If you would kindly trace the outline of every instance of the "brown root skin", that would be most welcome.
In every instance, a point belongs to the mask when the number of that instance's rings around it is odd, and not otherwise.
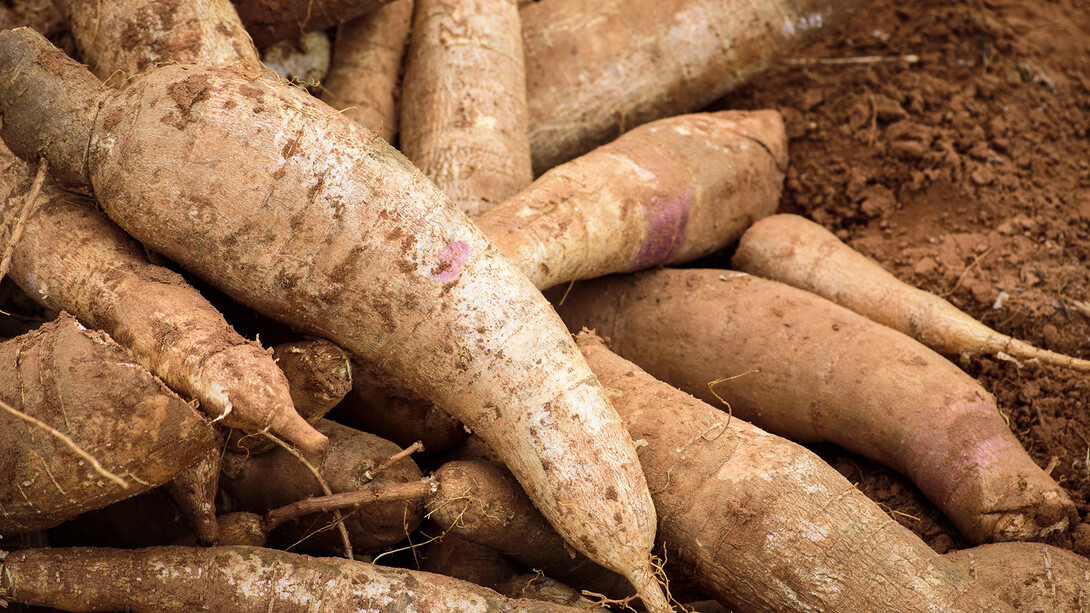
[[[216,439],[205,451],[196,462],[164,486],[168,493],[194,529],[200,544],[209,545],[216,544],[219,539],[219,532],[216,516],[215,498],[217,494],[223,446],[222,437],[217,434]]]
[[[258,55],[230,0],[188,0],[184,2],[165,2],[153,0],[131,0],[107,2],[89,2],[82,0],[54,0],[64,15],[82,58],[97,77],[112,87],[123,88],[131,77],[162,64],[179,63],[206,65],[235,70],[244,75],[255,77],[263,72]]]
[[[98,108],[101,83],[83,67],[28,28],[0,31],[0,74],[20,76],[16,79],[4,79],[0,84],[0,126],[3,130],[3,141],[16,155],[29,161],[45,157],[50,160],[52,175],[68,186],[83,193],[89,193],[90,187],[87,172],[87,144]]]
[[[658,540],[668,547],[671,565],[732,610],[759,613],[806,610],[837,612],[879,611],[899,613],[933,610],[951,612],[1008,612],[1013,610],[974,586],[968,578],[895,521],[831,467],[807,449],[732,417],[654,378],[612,352],[596,336],[581,333],[579,345],[625,420],[633,438],[645,441],[639,455],[659,512]]]
[[[238,13],[258,48],[262,49],[278,41],[300,37],[310,31],[323,30],[371,12],[388,3],[391,0],[309,0],[303,3],[292,0],[233,0]]]
[[[321,487],[309,470],[282,448],[256,456],[225,454],[221,487],[237,502],[237,509],[261,514],[324,494]],[[330,447],[323,454],[305,454],[306,459],[318,470],[334,494],[354,492],[369,482],[378,488],[388,485],[418,482],[423,476],[410,458],[403,459],[368,481],[365,475],[402,450],[379,437],[320,419],[318,429],[330,438]],[[423,503],[419,500],[382,502],[369,506],[365,512],[352,514],[344,520],[353,547],[361,551],[372,551],[402,541],[407,530],[415,529],[423,519]],[[314,528],[332,524],[332,517],[327,513],[284,524],[274,535],[274,541],[290,545]],[[311,551],[337,551],[341,545],[339,535],[332,531],[325,531],[301,542],[298,546]]]
[[[581,279],[690,261],[711,254],[736,241],[754,221],[775,212],[779,202],[787,160],[785,131],[782,117],[776,111],[729,111],[672,117],[635,128],[613,142],[547,172],[528,187],[477,220],[478,227],[541,289]]]
[[[420,569],[426,571],[452,577],[491,589],[495,589],[521,571],[519,566],[501,553],[487,547],[448,533],[439,538],[428,543],[423,549]],[[437,530],[440,535],[443,530],[443,526],[431,526],[428,531]],[[518,598],[527,598],[527,596],[511,596]]]
[[[425,449],[424,457],[445,451],[465,440],[469,434],[464,425],[439,407],[399,385],[391,375],[369,362],[353,359],[354,378],[351,390],[331,414],[334,420],[361,430],[375,434],[405,448],[416,441],[421,441]]]
[[[521,10],[525,46],[527,85],[534,172],[538,174],[612,140],[631,128],[660,118],[689,113],[705,107],[791,51],[812,42],[867,4],[867,0],[779,0],[744,4],[703,0],[546,0]]]
[[[288,380],[292,400],[299,415],[312,423],[324,415],[335,405],[340,402],[352,387],[352,374],[349,354],[333,343],[322,339],[281,344],[273,348],[273,358]]]
[[[28,220],[23,238],[15,246],[10,277],[30,296],[47,308],[70,311],[88,326],[104,330],[133,353],[138,361],[180,394],[199,400],[200,408],[211,418],[223,417],[224,424],[251,430],[269,429],[308,450],[320,450],[325,439],[299,417],[293,407],[287,380],[262,347],[238,335],[220,313],[178,274],[149,262],[144,249],[97,211],[94,202],[62,190],[48,179]],[[32,169],[0,144],[0,166],[7,169],[0,177],[0,202],[24,197]],[[16,212],[10,207],[0,214],[0,244],[8,244]],[[79,245],[78,250],[58,249],[58,245]]]
[[[335,558],[317,558],[275,550],[249,547],[156,547],[133,551],[96,548],[23,550],[6,555],[0,580],[0,596],[11,602],[48,606],[71,611],[130,611],[134,613],[186,612],[204,609],[225,613],[239,613],[271,608],[280,613],[303,613],[313,610],[315,601],[332,611],[383,610],[456,611],[472,610],[493,613],[575,613],[579,610],[536,601],[510,599],[470,583],[425,572],[391,568]]]
[[[1072,369],[1081,372],[1090,372],[1090,361],[1041,349],[993,330],[936,295],[902,282],[875,261],[857,252],[819,224],[799,216],[785,214],[769,217],[754,224],[743,236],[731,262],[736,269],[816,293],[870,319],[897,330],[947,356],[988,354],[1023,362],[1034,362]]]
[[[584,556],[573,553],[570,548],[535,508],[518,483],[503,466],[484,461],[452,461],[442,465],[433,475],[438,488],[428,504],[429,518],[446,533],[453,534],[501,552],[529,567],[543,570],[546,574],[586,589],[618,598],[632,595],[632,587],[624,578],[593,563]]]
[[[944,558],[954,564],[973,581],[1019,611],[1046,611],[1050,613],[1084,613],[1090,600],[1090,560],[1072,552],[1040,543],[996,543],[944,554]]]
[[[914,481],[970,541],[1025,540],[1067,530],[1077,516],[1069,495],[1034,462],[1003,422],[993,396],[956,366],[912,339],[813,294],[780,283],[726,270],[661,270],[624,277],[617,276],[576,285],[558,310],[572,328],[591,327],[612,340],[614,349],[662,379],[710,403],[723,406],[717,395],[729,403],[733,414],[795,441],[829,441],[894,468]],[[726,379],[710,390],[709,382]]]
[[[50,433],[5,412],[0,412],[0,447],[4,460],[0,462],[0,533],[10,534],[52,527],[85,511],[101,508],[167,482],[193,463],[213,442],[213,432],[207,421],[136,362],[105,333],[88,330],[65,313],[57,320],[0,345],[0,400],[60,432],[109,471],[127,481],[127,488],[110,481],[70,448],[58,443]]]
[[[401,67],[408,41],[413,9],[413,0],[395,0],[364,16],[342,24],[337,31],[329,73],[323,83],[321,99],[361,125],[375,132],[389,143],[394,144],[398,133],[397,103]]]
[[[476,218],[515,194],[533,180],[526,108],[526,81],[519,13],[515,0],[415,0],[411,41],[407,52],[400,104],[400,149],[471,218]]]
[[[540,574],[524,574],[514,576],[494,588],[508,597],[517,598],[526,598],[545,601],[586,610],[607,613],[608,609],[585,597],[579,592],[568,586]]]
[[[228,71],[173,64],[142,75],[104,100],[90,144],[90,172],[99,204],[128,233],[250,307],[397,372],[407,387],[451,413],[490,443],[564,539],[600,563],[623,573],[646,565],[654,539],[654,511],[631,439],[557,316],[539,292],[433,184],[387,143],[298,89],[261,79],[252,82]],[[16,47],[43,49],[41,39],[7,41]],[[3,119],[2,132],[27,129]],[[610,486],[618,492],[615,501],[600,496]]]
[[[273,359],[286,379],[295,413],[312,426],[342,400],[352,387],[352,372],[349,355],[337,345],[323,339],[280,344],[272,349]],[[240,453],[263,453],[277,446],[259,432],[246,433],[239,430],[231,430],[228,437],[227,450]]]

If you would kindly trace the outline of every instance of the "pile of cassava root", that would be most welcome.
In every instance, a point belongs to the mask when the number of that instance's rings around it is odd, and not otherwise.
[[[1069,494],[1029,457],[1004,422],[992,395],[949,360],[983,354],[1088,372],[1090,362],[1041,350],[986,327],[934,295],[907,286],[812,221],[777,212],[788,158],[785,124],[777,111],[698,112],[724,93],[862,9],[866,0],[537,0],[234,0],[0,0],[0,292],[19,292],[40,305],[40,327],[0,343],[0,607],[26,611],[676,611],[981,612],[1090,610],[1090,559],[1030,541],[1071,529],[1080,522]],[[940,556],[801,443],[832,442],[906,474],[976,547]],[[670,268],[732,249],[734,270]]]

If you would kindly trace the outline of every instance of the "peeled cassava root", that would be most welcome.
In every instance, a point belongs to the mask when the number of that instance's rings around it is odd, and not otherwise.
[[[797,215],[777,215],[757,223],[745,233],[732,260],[732,265],[737,269],[813,292],[877,322],[895,329],[947,356],[987,354],[1069,368],[1082,372],[1090,372],[1090,361],[1041,349],[993,330],[938,296],[902,282],[876,262],[851,248],[822,226]]]
[[[671,117],[634,129],[613,142],[547,172],[527,188],[477,220],[478,227],[541,289],[575,280],[689,261],[709,254],[736,240],[754,220],[772,214],[778,205],[787,161],[786,138],[782,117],[774,111],[741,112],[733,111]]]
[[[634,361],[663,380],[720,407],[716,394],[729,403],[735,415],[797,441],[829,441],[890,466],[911,478],[972,542],[1029,539],[1068,529],[1076,516],[1073,500],[1030,457],[1004,423],[993,396],[960,369],[914,340],[805,291],[729,270],[662,270],[625,277],[614,277],[576,286],[558,309],[572,328],[592,327],[611,340],[617,353]]]
[[[142,364],[177,392],[199,401],[202,411],[226,425],[252,431],[267,428],[306,449],[319,450],[326,441],[294,411],[287,380],[261,346],[238,335],[218,311],[177,273],[150,263],[143,248],[102,215],[91,200],[65,191],[47,178],[27,219],[22,238],[15,244],[9,277],[31,297],[48,308],[68,311],[89,326],[106,331]],[[20,203],[31,189],[32,168],[0,143],[0,202]],[[0,209],[0,244],[9,244],[21,207],[12,205]]]
[[[411,39],[407,55],[400,107],[401,120],[400,149],[465,212],[473,219],[509,198],[533,180],[526,109],[526,82],[519,14],[515,0],[416,0]]]
[[[3,139],[21,157],[48,156],[58,178],[95,195],[106,213],[134,237],[171,258],[252,308],[333,342],[400,375],[409,388],[443,407],[489,442],[568,542],[599,562],[631,578],[651,610],[668,608],[649,564],[655,513],[631,441],[558,317],[529,281],[411,164],[381,139],[296,89],[261,80],[251,82],[231,72],[175,64],[144,74],[120,92],[102,91],[95,77],[27,30],[0,32],[0,72],[16,76],[0,88]],[[610,487],[618,493],[614,501],[600,495]]]
[[[335,558],[318,558],[255,547],[156,547],[133,551],[100,548],[23,550],[6,554],[0,562],[0,600],[53,607],[71,611],[130,611],[134,613],[190,612],[200,610],[234,613],[274,610],[280,613],[304,613],[322,609],[332,611],[479,611],[483,613],[576,613],[576,609],[534,601],[510,599],[470,583],[429,573],[391,568]]]
[[[801,446],[750,425],[657,380],[612,352],[595,336],[582,333],[578,343],[598,377],[609,391],[633,438],[647,441],[639,455],[659,512],[658,540],[668,549],[670,563],[705,592],[733,610],[760,613],[795,611],[908,613],[927,611],[962,612],[1011,611],[888,515],[818,456]]]
[[[521,12],[525,49],[533,170],[539,174],[611,140],[628,130],[645,122],[702,109],[791,50],[813,41],[867,4],[869,0],[766,0],[747,2],[732,0],[549,0],[528,6]]]
[[[43,325],[40,329],[0,344],[0,401],[68,437],[69,446],[43,426],[30,423],[0,409],[0,534],[13,534],[52,527],[83,512],[102,507],[163,484],[194,463],[201,452],[213,443],[213,430],[199,414],[131,358],[129,354],[104,333],[86,329],[65,313],[57,320]],[[73,445],[101,464],[99,469],[73,449]]]

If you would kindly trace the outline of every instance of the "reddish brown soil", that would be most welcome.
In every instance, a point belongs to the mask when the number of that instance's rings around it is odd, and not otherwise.
[[[879,0],[846,27],[792,59],[914,54],[919,60],[847,65],[786,61],[718,104],[721,108],[779,108],[787,118],[792,159],[781,210],[810,216],[905,280],[940,295],[992,327],[1048,349],[1090,358],[1090,313],[1076,301],[1090,302],[1090,142],[1087,138],[1090,127],[1090,3],[1080,0],[1008,2],[974,0],[903,2]],[[1001,410],[1031,455],[1070,491],[1084,520],[1090,513],[1090,376],[1048,367],[978,358],[963,366],[997,396]],[[845,475],[939,551],[967,544],[909,482],[881,467],[831,448],[818,450]],[[1090,554],[1090,525],[1085,524],[1074,533],[1053,539],[1052,544]]]

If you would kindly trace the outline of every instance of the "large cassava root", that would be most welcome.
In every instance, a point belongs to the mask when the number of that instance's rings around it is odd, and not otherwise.
[[[384,567],[342,559],[319,558],[254,547],[155,547],[135,551],[98,548],[24,550],[6,554],[0,563],[0,600],[53,607],[71,611],[130,611],[134,613],[188,612],[202,610],[232,613],[272,610],[282,613],[306,613],[319,608],[332,611],[479,611],[483,613],[574,613],[579,610],[535,601],[510,599],[470,583],[429,573]]]
[[[256,310],[331,341],[402,376],[408,387],[444,408],[488,441],[569,543],[633,581],[651,610],[668,608],[650,567],[655,514],[631,440],[556,314],[532,284],[412,165],[384,141],[299,90],[264,80],[249,81],[229,71],[172,64],[135,78],[124,91],[103,91],[96,78],[33,33],[22,29],[0,33],[0,72],[15,77],[0,85],[3,138],[19,156],[46,155],[63,180],[94,194],[107,214],[130,234]],[[618,499],[603,499],[599,493],[613,487]]]
[[[947,356],[987,354],[1069,368],[1082,372],[1090,372],[1090,361],[1041,349],[991,329],[938,296],[902,282],[876,262],[851,248],[822,226],[797,215],[776,215],[755,224],[745,232],[731,263],[737,269],[813,292],[877,322],[895,329]]]
[[[238,335],[218,311],[178,274],[149,262],[144,249],[97,211],[93,201],[67,192],[48,179],[27,222],[23,238],[14,247],[10,278],[30,296],[48,308],[69,311],[90,327],[104,330],[133,353],[137,361],[179,393],[198,400],[202,411],[226,425],[253,431],[267,428],[306,449],[317,450],[324,444],[324,438],[302,420],[293,408],[287,380],[262,347]],[[31,168],[0,143],[0,202],[21,200],[30,187]],[[17,211],[12,207],[0,208],[0,245],[9,243]]]
[[[611,140],[628,129],[653,120],[694,111],[704,107],[790,51],[812,41],[867,4],[869,0],[758,0],[747,2],[724,0],[550,0],[527,6],[521,13],[525,45],[527,86],[534,171],[539,174]]]
[[[558,309],[572,328],[593,327],[612,342],[617,353],[635,361],[661,379],[711,403],[719,403],[716,393],[730,404],[734,414],[796,441],[830,441],[889,466],[911,478],[970,541],[1023,540],[1069,529],[1076,517],[1074,504],[1065,491],[1037,465],[1006,426],[991,394],[956,366],[912,339],[812,294],[779,283],[725,270],[662,270],[623,277],[615,277],[577,285]]]
[[[400,149],[465,212],[474,219],[509,198],[533,180],[526,109],[526,83],[519,13],[515,0],[416,0],[411,41],[408,49],[400,108],[401,122]]]
[[[43,325],[40,329],[0,344],[0,402],[53,428],[127,484],[116,484],[48,431],[0,410],[0,534],[12,534],[52,527],[83,512],[102,507],[165,483],[196,461],[201,452],[213,443],[213,432],[206,420],[130,357],[128,353],[103,333],[86,329],[65,313],[56,321]]]
[[[786,138],[782,117],[774,111],[741,112],[733,111],[668,118],[634,129],[613,142],[547,172],[528,187],[477,220],[478,227],[541,289],[570,281],[689,261],[709,254],[736,240],[754,220],[772,214],[778,205],[787,161]]]
[[[609,391],[633,438],[647,441],[639,455],[659,512],[658,541],[668,548],[670,562],[709,595],[739,612],[778,613],[785,611],[845,612],[880,611],[887,613],[931,611],[960,612],[1011,611],[890,517],[836,471],[809,450],[750,425],[657,380],[612,352],[594,335],[581,334],[578,343],[598,377]]]
[[[106,1],[54,0],[65,17],[82,57],[96,76],[116,87],[125,87],[128,78],[163,63],[189,63],[230,68],[255,78],[262,72],[261,61],[230,0],[187,0],[183,2],[154,0],[112,0]]]
[[[364,16],[343,24],[338,28],[328,75],[322,85],[321,99],[336,109],[342,109],[345,115],[378,134],[388,142],[394,143],[398,130],[397,93],[399,82],[399,75],[412,21],[413,0],[395,0]]]

